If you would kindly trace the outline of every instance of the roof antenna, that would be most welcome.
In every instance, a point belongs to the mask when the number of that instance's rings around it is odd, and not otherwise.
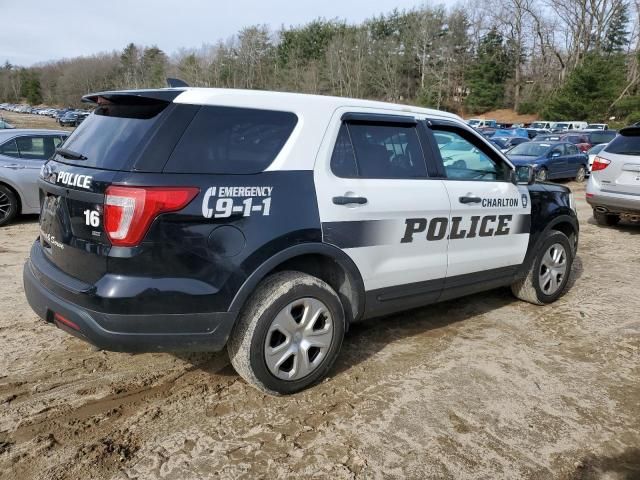
[[[184,81],[180,79],[174,78],[166,78],[166,82],[167,82],[169,88],[174,88],[189,87],[189,85]]]

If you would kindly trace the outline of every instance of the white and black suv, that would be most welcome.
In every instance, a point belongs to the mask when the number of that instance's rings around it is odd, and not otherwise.
[[[284,394],[299,391],[326,376],[338,354],[350,323],[507,285],[519,298],[538,304],[552,303],[565,291],[577,246],[578,224],[570,191],[564,186],[534,183],[530,166],[518,169],[456,115],[427,109],[362,100],[270,92],[187,88],[104,92],[84,97],[97,105],[93,114],[79,126],[45,166],[40,179],[41,231],[24,269],[25,292],[33,309],[45,320],[104,349],[121,351],[220,350],[226,346],[235,369],[249,382],[267,392]]]

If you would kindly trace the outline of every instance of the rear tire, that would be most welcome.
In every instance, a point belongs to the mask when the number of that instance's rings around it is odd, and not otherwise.
[[[0,227],[10,223],[14,219],[18,212],[19,206],[17,197],[13,191],[4,185],[0,185]]]
[[[324,378],[332,366],[339,353],[345,332],[345,315],[338,295],[327,283],[310,275],[294,271],[285,271],[271,275],[261,282],[243,309],[229,340],[227,348],[231,362],[238,374],[250,384],[267,393],[276,395],[291,394],[305,389]]]
[[[517,298],[533,304],[540,305],[552,303],[565,293],[570,274],[573,261],[573,250],[568,237],[562,232],[551,230],[543,241],[536,255],[526,276],[522,279],[513,283],[511,287],[512,292]]]
[[[599,212],[597,212],[594,208],[593,213],[594,218],[599,225],[608,226],[614,226],[618,224],[620,220],[620,216],[616,214],[610,214]]]
[[[587,172],[585,166],[580,166],[576,174],[575,179],[576,182],[581,183],[585,180]]]

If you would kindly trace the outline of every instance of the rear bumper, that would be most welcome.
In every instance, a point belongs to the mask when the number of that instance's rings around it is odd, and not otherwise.
[[[591,191],[587,188],[587,195],[586,202],[594,208],[603,209],[607,212],[618,214],[629,214],[636,215],[640,214],[640,196],[615,194],[598,191]]]
[[[218,351],[224,347],[234,325],[237,316],[237,312],[220,312],[208,313],[132,315],[92,311],[60,297],[44,286],[35,273],[36,265],[29,258],[24,266],[23,275],[24,288],[28,302],[37,315],[46,321],[104,350],[130,352],[175,351]]]

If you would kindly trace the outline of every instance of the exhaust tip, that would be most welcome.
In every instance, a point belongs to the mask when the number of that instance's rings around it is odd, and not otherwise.
[[[595,206],[595,210],[600,213],[606,213],[608,211],[607,208],[601,206],[597,206],[596,208]]]

